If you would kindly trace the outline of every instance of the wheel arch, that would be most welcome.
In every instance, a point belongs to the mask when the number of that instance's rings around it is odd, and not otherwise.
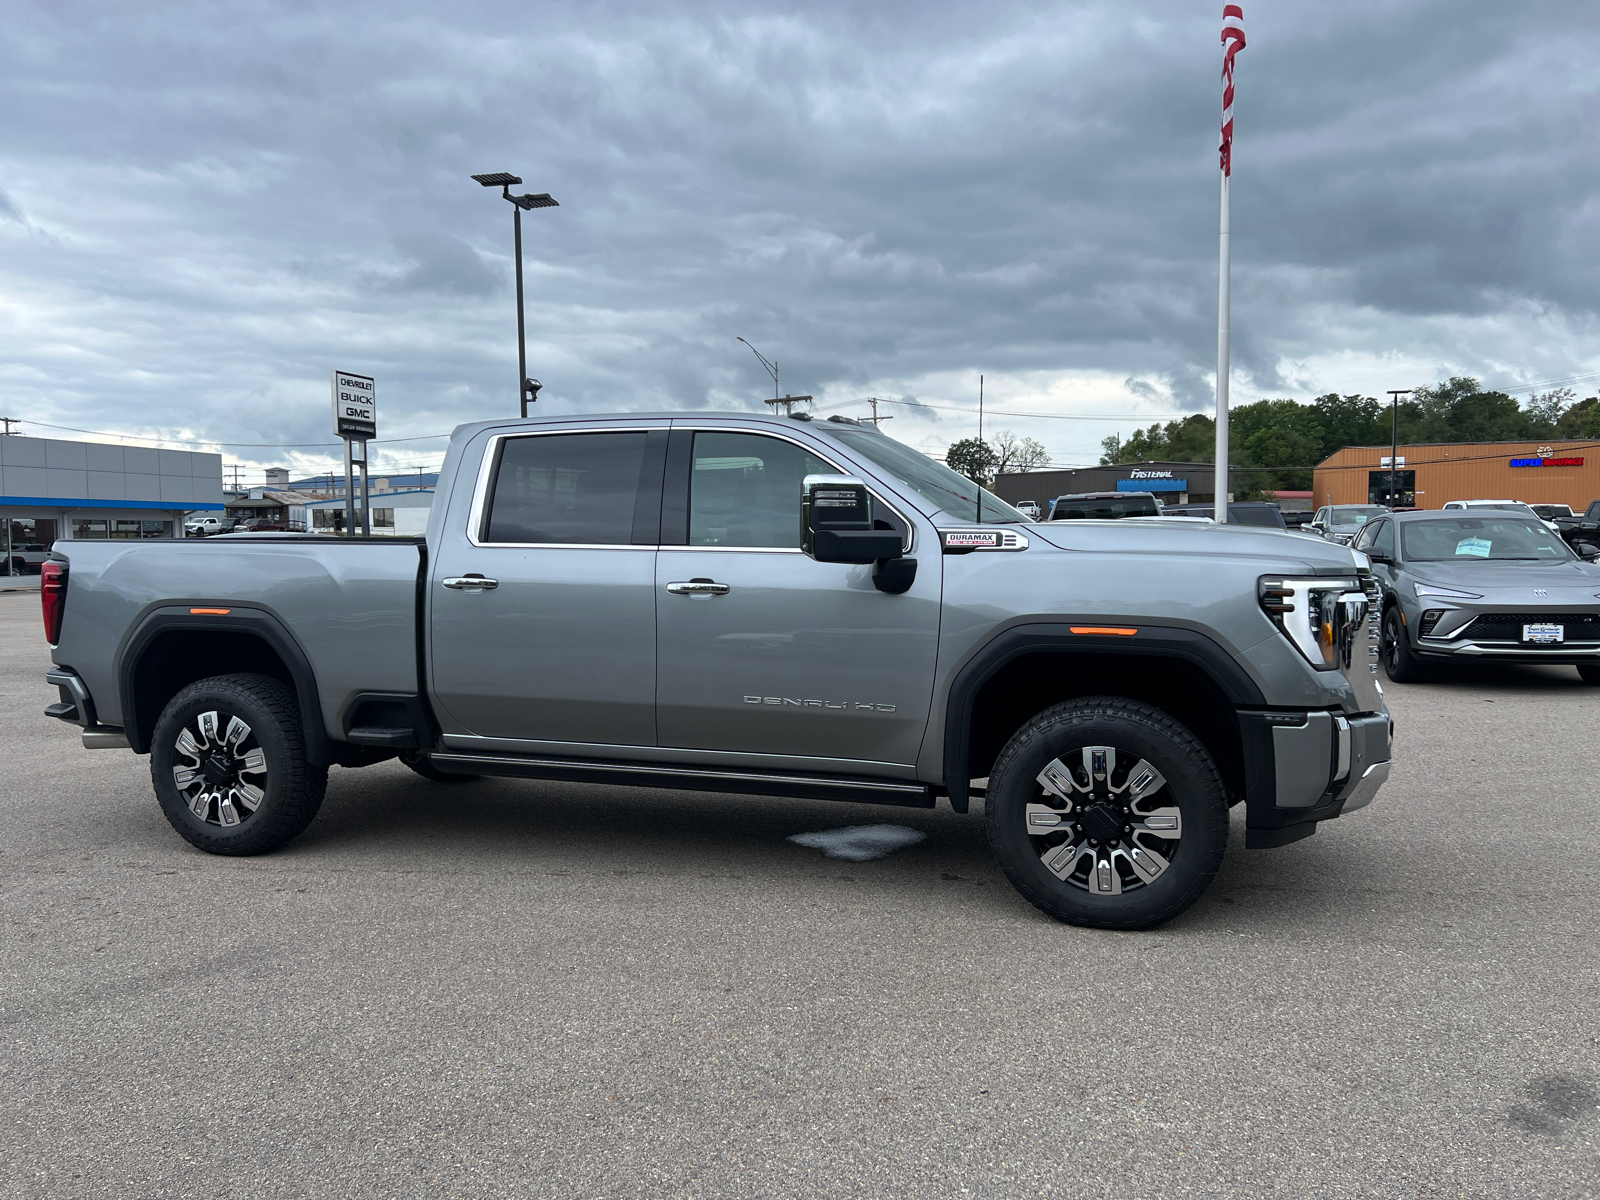
[[[264,674],[282,681],[295,690],[309,762],[316,766],[330,765],[332,749],[324,725],[315,673],[303,648],[275,616],[263,610],[233,606],[223,613],[194,613],[189,605],[164,606],[151,610],[133,625],[118,652],[116,670],[125,730],[131,750],[148,753],[154,727],[169,699],[186,685],[211,676],[243,672]]]
[[[1112,695],[1147,702],[1167,712],[1191,729],[1213,756],[1232,797],[1246,794],[1245,751],[1236,714],[1240,708],[1265,706],[1266,700],[1256,683],[1225,650],[1203,634],[1182,628],[1138,625],[1136,635],[1073,634],[1066,625],[1034,624],[1003,631],[975,653],[954,677],[945,709],[943,783],[957,812],[967,810],[970,778],[984,776],[1005,743],[1021,725],[1051,705],[1087,695]]]

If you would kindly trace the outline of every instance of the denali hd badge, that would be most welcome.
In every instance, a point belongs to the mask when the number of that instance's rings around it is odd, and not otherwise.
[[[742,700],[747,704],[762,704],[776,706],[789,706],[809,708],[820,708],[838,711],[855,711],[892,713],[896,711],[896,705],[879,703],[831,701],[815,699],[796,699],[784,697],[766,697],[745,695]]]

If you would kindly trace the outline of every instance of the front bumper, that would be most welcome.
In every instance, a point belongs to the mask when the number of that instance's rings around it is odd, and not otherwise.
[[[1545,604],[1464,604],[1460,602],[1408,599],[1403,607],[1409,641],[1414,655],[1433,661],[1499,661],[1569,665],[1600,661],[1600,613],[1591,607],[1595,601],[1590,597],[1587,604],[1570,599],[1549,601]],[[1551,623],[1563,625],[1566,639],[1559,643],[1537,645],[1520,639],[1522,624]],[[1426,612],[1443,609],[1427,637],[1420,634]]]
[[[1317,823],[1367,805],[1388,777],[1392,758],[1393,723],[1387,711],[1350,716],[1332,711],[1278,712],[1241,711],[1239,717],[1245,761],[1246,845],[1252,849],[1280,846],[1313,834]]]

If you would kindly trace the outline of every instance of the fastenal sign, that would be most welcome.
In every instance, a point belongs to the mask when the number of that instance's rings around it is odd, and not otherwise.
[[[332,394],[336,433],[338,437],[362,440],[376,437],[375,382],[373,378],[336,370],[332,374]]]

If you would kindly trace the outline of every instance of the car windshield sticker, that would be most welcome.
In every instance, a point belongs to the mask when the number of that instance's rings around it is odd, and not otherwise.
[[[1486,559],[1490,553],[1492,541],[1479,538],[1467,538],[1458,542],[1455,551],[1456,556],[1474,556]]]

